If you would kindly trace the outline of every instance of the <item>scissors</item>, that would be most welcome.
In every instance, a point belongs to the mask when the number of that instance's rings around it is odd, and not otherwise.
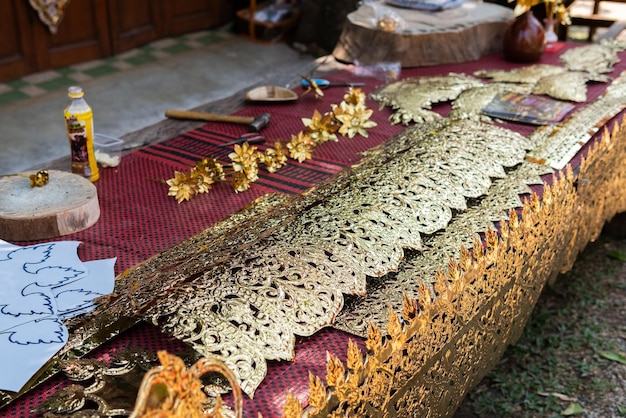
[[[326,79],[321,79],[315,78],[310,80],[320,88],[339,86],[348,86],[357,87],[362,86],[366,83],[358,82],[340,82],[334,83]],[[309,81],[305,79],[301,79],[301,85],[304,89],[309,87]]]

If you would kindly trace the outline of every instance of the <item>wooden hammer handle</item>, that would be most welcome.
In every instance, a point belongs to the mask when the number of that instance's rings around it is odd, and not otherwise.
[[[256,119],[254,117],[218,114],[209,113],[203,112],[189,111],[169,109],[165,111],[165,116],[170,118],[190,120],[200,120],[212,122],[224,122],[249,125]]]

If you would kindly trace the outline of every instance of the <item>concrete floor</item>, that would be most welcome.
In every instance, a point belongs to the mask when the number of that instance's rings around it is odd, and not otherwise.
[[[95,131],[105,135],[117,137],[163,120],[165,109],[189,109],[230,95],[247,87],[267,83],[270,78],[282,73],[297,77],[304,68],[310,68],[315,61],[312,56],[303,54],[282,43],[268,45],[255,43],[235,35],[229,35],[215,43],[123,71],[79,83],[85,92],[85,98],[93,109]],[[63,110],[67,102],[67,88],[60,88],[40,96],[0,107],[0,175],[18,172],[33,167],[45,166],[45,162],[69,155],[69,146],[65,131]]]

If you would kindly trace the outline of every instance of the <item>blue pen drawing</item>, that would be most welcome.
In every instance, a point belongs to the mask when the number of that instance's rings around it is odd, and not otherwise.
[[[58,315],[65,317],[69,314],[89,308],[94,306],[93,299],[103,295],[102,293],[81,289],[74,289],[61,292],[55,295],[58,306],[63,306],[68,308],[58,308]]]
[[[42,344],[65,343],[64,339],[65,332],[63,323],[57,318],[51,317],[35,320],[3,332],[2,334],[8,334],[8,340],[12,343],[21,345]]]
[[[6,251],[5,254],[0,254],[0,261],[12,261],[21,265],[41,263],[50,258],[50,254],[55,244],[45,244],[43,245],[37,245],[26,247],[21,247],[15,246],[13,250]],[[40,261],[33,261],[38,260]]]
[[[32,315],[49,315],[54,314],[54,307],[50,295],[46,293],[37,290],[37,286],[30,283],[22,289],[19,295],[15,295],[15,291],[9,292],[10,291],[3,292],[3,297],[0,298],[0,314],[16,317]],[[25,318],[28,320],[32,320],[32,318]],[[0,324],[0,331],[3,328]],[[6,294],[6,301],[4,296]]]
[[[111,259],[82,262],[78,256],[77,249],[81,242],[65,241],[19,247],[0,240],[0,354],[0,390],[19,391],[26,382],[64,346],[68,338],[68,331],[62,320],[88,312],[94,307],[94,298],[113,292],[115,258]]]
[[[44,267],[29,273],[33,274],[33,278],[37,286],[46,287],[57,287],[71,280],[76,279],[85,274],[86,270],[77,270],[71,267],[53,266]]]
[[[59,256],[52,257],[54,251],[58,249],[65,250],[68,246],[54,243],[54,244],[39,245],[15,249],[5,254],[0,253],[0,274],[3,284],[7,284],[0,294],[0,313],[5,315],[18,316],[26,315],[25,319],[30,320],[29,315],[53,314],[54,310],[51,300],[52,295],[48,288],[74,280],[85,275],[86,271],[72,266],[48,265],[54,258],[58,260]],[[0,318],[0,330],[6,328],[1,325],[2,320]],[[75,250],[74,246],[70,244],[69,248]]]

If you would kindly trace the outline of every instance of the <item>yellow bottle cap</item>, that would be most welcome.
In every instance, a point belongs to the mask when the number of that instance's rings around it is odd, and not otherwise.
[[[84,93],[81,87],[77,86],[72,86],[68,88],[68,97],[71,98],[80,98],[84,96]]]

